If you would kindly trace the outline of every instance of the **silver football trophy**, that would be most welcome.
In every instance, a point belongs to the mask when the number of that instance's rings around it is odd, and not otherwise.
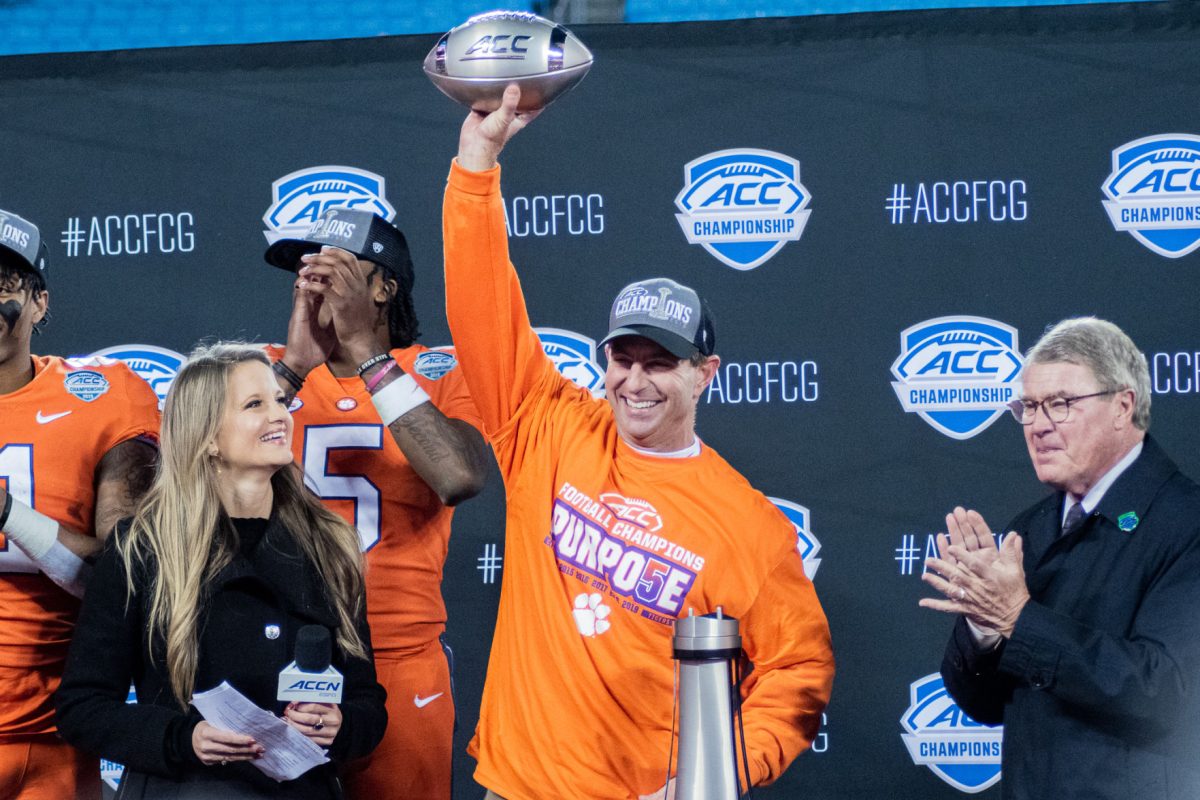
[[[734,698],[737,688],[733,680],[733,668],[742,651],[738,620],[723,614],[720,606],[715,613],[696,617],[692,612],[676,622],[673,644],[674,658],[678,662],[679,724],[678,765],[675,790],[675,800],[738,800],[739,787],[734,735]]]
[[[442,36],[424,60],[423,70],[437,88],[456,101],[476,111],[491,112],[500,106],[503,93],[509,83],[520,85],[521,95],[518,112],[543,108],[577,84],[587,73],[593,61],[591,52],[565,27],[528,12],[494,11],[473,17]]]

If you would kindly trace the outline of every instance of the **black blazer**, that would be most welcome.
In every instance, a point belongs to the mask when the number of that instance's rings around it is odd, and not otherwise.
[[[155,661],[147,656],[147,614],[152,565],[137,569],[133,577],[134,593],[127,603],[125,569],[113,543],[127,532],[128,522],[121,524],[102,553],[89,584],[72,641],[62,683],[56,695],[59,731],[63,738],[80,749],[126,765],[128,770],[183,782],[213,779],[234,780],[291,797],[328,797],[333,771],[328,763],[294,780],[279,785],[248,763],[204,767],[191,748],[192,729],[202,719],[195,708],[181,709],[173,696],[163,658],[164,647],[160,638],[155,647]],[[259,543],[245,555],[239,553],[217,576],[208,596],[202,601],[196,692],[228,682],[261,707],[280,714],[286,704],[276,701],[278,672],[293,660],[296,634],[304,624],[321,624],[334,631],[338,623],[317,574],[288,531],[273,515]],[[342,705],[343,723],[327,754],[335,762],[361,757],[376,747],[386,728],[385,691],[376,681],[373,659],[345,659],[334,645],[333,664],[345,677]],[[364,614],[358,619],[358,630],[369,648],[369,632]],[[125,701],[131,681],[136,688],[138,704],[128,706]]]
[[[978,652],[963,619],[958,620],[941,668],[950,695],[977,721],[1004,725],[1001,789],[1003,798],[1015,800],[1124,800],[1141,797],[1157,800],[1197,800],[1200,790],[1200,488],[1181,472],[1149,435],[1140,456],[1110,487],[1093,513],[1071,535],[1059,536],[1064,493],[1056,493],[1019,515],[1007,529],[1023,536],[1025,578],[1032,598],[1019,617],[1011,638],[992,652]]]

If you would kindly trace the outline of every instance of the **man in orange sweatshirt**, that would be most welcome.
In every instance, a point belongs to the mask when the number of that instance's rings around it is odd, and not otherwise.
[[[770,783],[812,741],[831,690],[833,663],[827,621],[802,566],[793,527],[769,501],[694,433],[697,401],[719,367],[711,318],[695,291],[663,277],[626,286],[613,304],[607,338],[606,400],[598,400],[557,373],[531,327],[516,273],[509,261],[497,158],[506,141],[532,118],[515,112],[520,90],[512,86],[499,110],[489,115],[473,112],[463,124],[458,157],[451,168],[443,214],[448,319],[462,369],[504,476],[507,495],[506,570],[478,728],[469,750],[479,761],[475,776],[494,799],[587,798],[626,800],[669,794],[666,775],[671,737],[674,669],[671,642],[675,618],[722,610],[740,620],[745,652],[756,668],[743,688],[744,729],[752,784]]]

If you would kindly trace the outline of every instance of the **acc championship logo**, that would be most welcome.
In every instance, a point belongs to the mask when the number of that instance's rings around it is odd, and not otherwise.
[[[723,263],[737,270],[750,270],[764,263],[782,248],[785,242],[799,239],[811,212],[807,207],[812,196],[800,182],[800,165],[796,159],[769,151],[753,149],[733,149],[710,153],[685,165],[685,185],[674,201],[681,212],[676,217],[689,243],[700,244],[712,255]]]
[[[600,494],[600,500],[613,514],[618,519],[633,524],[648,533],[655,533],[663,528],[663,522],[661,516],[652,504],[645,500],[638,498],[629,498],[614,492],[608,492]]]
[[[900,720],[905,732],[902,737],[914,764],[927,766],[946,783],[966,793],[979,793],[1001,779],[1002,726],[987,726],[972,719],[961,710],[945,689],[942,677],[935,672],[910,684],[910,705]]]
[[[604,371],[597,362],[597,349],[595,341],[588,337],[567,330],[554,328],[535,328],[545,353],[552,361],[561,374],[597,397],[604,396]]]
[[[814,579],[822,559],[816,557],[821,548],[820,542],[809,530],[810,513],[808,509],[795,503],[775,497],[767,497],[771,502],[782,511],[795,528],[798,539],[797,549],[803,560],[804,570],[810,581]]]
[[[1104,204],[1116,231],[1126,231],[1152,251],[1170,258],[1179,258],[1200,247],[1200,137],[1186,134],[1162,134],[1132,141],[1112,151],[1113,168],[1102,188],[1108,199]]]
[[[906,329],[901,335],[901,353],[890,369],[897,380],[891,383],[905,411],[916,413],[935,429],[952,438],[961,440],[971,438],[989,427],[1006,409],[1006,404],[1013,399],[1017,378],[1023,365],[1015,328],[990,319],[968,316],[947,316],[926,321]]]
[[[77,370],[69,373],[64,380],[64,387],[72,395],[85,402],[91,402],[106,393],[110,387],[108,380],[100,373],[92,370]]]
[[[269,244],[281,238],[302,238],[325,211],[331,208],[353,208],[372,212],[391,222],[395,216],[395,209],[386,201],[384,177],[357,168],[342,166],[321,166],[299,170],[276,180],[272,185],[273,202],[263,218],[268,228],[263,232]]]
[[[131,368],[136,374],[147,382],[158,397],[160,411],[163,405],[168,390],[184,360],[184,356],[172,350],[150,345],[135,344],[112,346],[92,353],[93,357],[103,357],[121,361]]]
[[[457,361],[454,354],[438,350],[430,350],[419,355],[414,361],[414,372],[429,380],[436,381],[442,377],[457,366]]]

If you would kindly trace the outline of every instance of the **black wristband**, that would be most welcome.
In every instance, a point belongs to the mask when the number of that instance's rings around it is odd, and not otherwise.
[[[3,530],[3,527],[7,520],[11,511],[13,500],[12,492],[6,492],[5,502],[2,511],[0,511],[0,530]]]
[[[379,364],[393,358],[389,352],[384,352],[368,359],[360,364],[357,369],[357,375],[360,377],[369,369]]]
[[[286,381],[297,393],[301,390],[304,380],[284,363],[281,359],[272,363],[272,370]]]

